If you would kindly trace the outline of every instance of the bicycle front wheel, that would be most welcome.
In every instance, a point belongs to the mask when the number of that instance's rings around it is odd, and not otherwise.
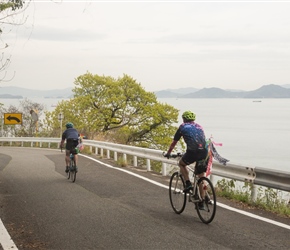
[[[196,204],[197,213],[202,222],[206,224],[210,223],[214,219],[216,211],[216,196],[215,191],[213,185],[209,179],[205,177],[201,177],[198,181],[197,185],[198,183],[197,189],[199,186],[200,190],[200,194],[203,199],[203,201],[198,204]]]
[[[176,172],[172,174],[169,185],[169,196],[171,205],[176,214],[180,214],[184,211],[186,204],[186,193],[183,192],[185,185],[184,179],[179,172]]]

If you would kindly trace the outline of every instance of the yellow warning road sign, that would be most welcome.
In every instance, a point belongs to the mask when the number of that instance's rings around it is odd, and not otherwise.
[[[4,113],[4,124],[7,125],[13,125],[20,124],[21,126],[22,122],[22,113]]]

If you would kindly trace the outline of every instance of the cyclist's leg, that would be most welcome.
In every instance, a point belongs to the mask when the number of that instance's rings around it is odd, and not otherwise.
[[[202,199],[204,200],[205,194],[203,186],[203,183],[202,182],[199,186],[199,188],[200,194]],[[204,173],[198,174],[198,176],[199,178],[204,177],[205,177],[205,171]]]
[[[78,154],[76,154],[74,155],[75,159],[75,163],[77,167],[78,165]]]
[[[69,141],[67,141],[66,146],[65,155],[65,159],[66,167],[65,172],[68,172],[69,167],[70,163],[70,156],[69,158],[70,153],[70,149],[71,145]]]
[[[66,166],[69,166],[70,162],[70,157],[69,159],[70,151],[71,150],[66,150],[66,154],[65,158]]]
[[[180,160],[179,163],[180,171],[182,174],[184,178],[186,187],[184,190],[186,192],[187,192],[192,189],[192,184],[189,177],[189,172],[186,166],[191,164],[192,163],[196,161],[194,153],[190,151],[186,151],[186,152]]]
[[[185,181],[189,181],[189,172],[187,168],[186,169],[187,164],[181,159],[180,158],[179,165],[181,173],[184,178]]]
[[[180,158],[179,165],[180,171],[182,176],[183,176],[185,183],[185,187],[184,192],[189,192],[192,188],[192,184],[189,178],[189,172],[186,166],[188,165],[181,159]]]
[[[198,154],[199,159],[196,163],[195,168],[195,173],[199,178],[207,176],[206,175],[207,165],[208,161],[205,160],[205,159],[207,155],[207,150],[201,150],[203,151],[199,151]],[[205,197],[205,194],[203,182],[202,181],[199,185],[200,197],[203,201]],[[201,209],[202,208],[204,204],[202,201],[199,205]]]
[[[74,159],[75,167],[75,171],[78,172],[78,154],[74,154]]]
[[[75,165],[77,168],[78,164],[78,154],[74,154]],[[74,149],[77,147],[78,143],[78,141],[74,141],[73,148]]]

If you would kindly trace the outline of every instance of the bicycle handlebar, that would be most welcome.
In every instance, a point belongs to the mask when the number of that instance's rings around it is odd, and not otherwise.
[[[171,158],[175,158],[182,157],[184,153],[180,153],[179,151],[179,153],[167,155],[164,151],[163,154],[163,156],[169,158],[167,159]]]

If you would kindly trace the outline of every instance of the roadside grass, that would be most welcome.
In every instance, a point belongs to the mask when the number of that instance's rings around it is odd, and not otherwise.
[[[117,163],[118,166],[123,167],[127,167],[128,165],[127,161],[122,158],[118,158]]]
[[[231,200],[237,201],[256,208],[265,210],[276,214],[285,217],[290,218],[290,207],[289,200],[285,200],[283,197],[283,191],[271,189],[272,188],[267,188],[259,187],[257,191],[256,198],[253,200],[251,195],[253,190],[253,185],[250,183],[246,183],[240,188],[236,188],[236,180],[227,180],[224,179],[217,181],[216,188],[216,194],[219,196],[224,197]]]

